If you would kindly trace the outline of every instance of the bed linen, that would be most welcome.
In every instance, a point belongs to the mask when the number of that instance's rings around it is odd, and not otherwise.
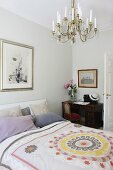
[[[86,127],[80,125],[74,124],[68,121],[62,122],[57,122],[40,129],[34,130],[16,135],[7,139],[0,144],[0,170],[4,168],[12,170],[93,170],[113,170],[113,133]]]

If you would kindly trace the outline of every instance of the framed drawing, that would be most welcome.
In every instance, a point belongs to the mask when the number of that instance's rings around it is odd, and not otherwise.
[[[89,69],[85,70],[78,70],[78,87],[87,88],[97,88],[97,69]]]
[[[24,90],[33,89],[33,47],[17,43],[5,40],[0,40],[1,50],[1,87],[1,91],[19,90]]]

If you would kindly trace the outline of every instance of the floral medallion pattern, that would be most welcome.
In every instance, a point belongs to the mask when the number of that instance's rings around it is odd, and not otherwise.
[[[64,159],[71,160],[77,159],[81,159],[84,163],[85,166],[89,166],[91,164],[96,161],[102,169],[105,169],[106,167],[106,163],[109,163],[113,168],[113,137],[107,136],[102,132],[96,133],[93,131],[88,131],[88,132],[81,130],[79,132],[71,131],[65,134],[61,134],[58,136],[56,136],[49,141],[49,148],[53,149],[54,150],[54,154],[59,155],[64,157]]]
[[[74,138],[73,137],[67,142],[67,146],[71,148],[72,149],[80,151],[90,151],[91,150],[93,151],[100,148],[98,147],[101,147],[101,142],[97,139],[93,138],[95,137],[89,136],[88,135],[84,136],[86,135],[83,136],[82,136]]]

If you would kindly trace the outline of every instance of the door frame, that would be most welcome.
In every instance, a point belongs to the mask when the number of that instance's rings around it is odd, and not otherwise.
[[[113,53],[105,53],[104,56],[104,114],[103,119],[104,117],[103,129],[106,130],[111,130],[109,124],[110,110],[109,103],[111,103],[110,101],[111,99],[110,94],[111,96],[110,92],[111,93],[109,90],[111,89],[109,89],[109,85],[110,85],[108,80],[109,76],[109,69],[111,68],[109,64],[111,59],[113,62]]]

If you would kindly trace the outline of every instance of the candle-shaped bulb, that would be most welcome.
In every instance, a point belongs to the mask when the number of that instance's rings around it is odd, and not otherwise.
[[[54,33],[55,29],[55,24],[53,19],[52,26],[53,29],[52,29]]]
[[[89,19],[87,17],[86,24],[86,28],[88,28],[89,24]]]
[[[97,28],[97,22],[95,17],[94,23],[94,27]]]
[[[90,22],[92,22],[92,10],[90,10]]]
[[[61,15],[59,13],[59,25],[61,22]]]
[[[67,17],[67,7],[65,7],[65,17]]]
[[[78,2],[77,7],[77,13],[80,14],[80,7]]]
[[[75,10],[76,9],[72,8],[72,20],[74,20],[75,14]]]
[[[57,23],[59,23],[59,12],[57,10]]]
[[[80,7],[80,18],[82,18],[82,11]]]

